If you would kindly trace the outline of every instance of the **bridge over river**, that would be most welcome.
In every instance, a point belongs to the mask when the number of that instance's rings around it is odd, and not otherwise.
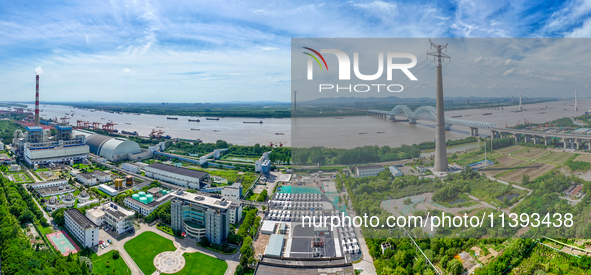
[[[513,136],[517,142],[523,140],[527,143],[532,142],[537,145],[543,142],[548,145],[554,142],[561,142],[565,148],[573,147],[580,150],[583,149],[585,144],[591,150],[591,135],[587,135],[560,133],[555,133],[538,131],[524,130],[500,127],[493,123],[489,123],[456,119],[445,116],[445,127],[448,131],[454,125],[469,127],[471,136],[478,136],[478,130],[481,129],[491,130],[491,138],[497,138]],[[397,121],[396,116],[404,117],[412,124],[416,124],[416,120],[423,120],[436,121],[436,111],[435,107],[429,106],[422,106],[417,108],[413,111],[407,105],[396,105],[393,109],[389,111],[373,109],[368,110],[369,114],[375,117]]]

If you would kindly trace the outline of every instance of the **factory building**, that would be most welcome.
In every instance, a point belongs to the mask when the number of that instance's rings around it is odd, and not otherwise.
[[[161,189],[160,193],[163,194],[157,197],[151,194],[147,194],[144,192],[138,192],[137,194],[133,194],[132,197],[126,197],[124,200],[124,205],[134,210],[143,216],[147,216],[155,210],[159,206],[170,200],[173,196],[166,191]]]
[[[109,202],[102,205],[86,211],[86,217],[98,225],[106,224],[118,234],[121,234],[133,228],[134,217],[135,213],[120,206],[111,202]]]
[[[65,126],[59,125],[55,126],[56,136],[52,137],[50,129],[45,129],[40,127],[39,108],[39,75],[36,75],[36,93],[34,126],[27,126],[24,134],[20,129],[14,132],[13,144],[12,149],[14,153],[21,157],[30,165],[47,165],[51,163],[66,163],[71,164],[88,158],[89,148],[84,143],[84,137],[74,135],[72,126]]]
[[[89,219],[76,208],[72,208],[68,209],[64,212],[65,226],[69,233],[73,236],[85,247],[92,247],[99,244],[99,227]]]
[[[237,182],[233,184],[234,185],[223,187],[223,188],[221,192],[222,197],[223,197],[229,200],[235,201],[239,201],[241,197],[242,191],[242,186],[240,182]]]
[[[144,168],[145,176],[155,179],[160,180],[174,184],[180,186],[199,190],[206,180],[209,180],[209,173],[180,167],[177,167],[160,163],[154,163]]]
[[[172,193],[171,208],[171,226],[173,230],[180,230],[189,236],[198,239],[203,238],[207,238],[211,243],[220,244],[225,241],[229,233],[231,220],[229,210],[232,204],[232,202],[225,199],[206,196],[180,191]]]
[[[372,165],[368,166],[356,167],[356,173],[357,177],[358,177],[379,176],[377,175],[386,169],[383,166],[379,165]]]
[[[271,162],[269,158],[269,153],[270,155],[271,151],[263,153],[263,154],[260,159],[255,162],[255,172],[268,173],[269,173],[271,165]]]
[[[78,162],[88,158],[89,148],[84,142],[84,136],[75,136],[71,126],[65,126],[59,125],[54,127],[57,132],[56,136],[51,136],[51,131],[38,126],[27,126],[24,135],[20,129],[14,132],[13,147],[14,153],[22,157],[30,165],[47,165],[51,163],[65,163],[69,164],[73,162]]]
[[[115,161],[135,160],[150,157],[153,153],[146,149],[141,149],[136,142],[123,138],[107,136],[84,130],[75,130],[76,134],[84,136],[84,143],[89,146],[90,152],[96,155],[104,158],[110,161]]]
[[[76,179],[80,182],[85,185],[91,186],[95,185],[99,183],[103,183],[111,181],[111,175],[102,171],[98,170],[95,170],[95,171],[87,173],[79,173],[75,175]]]
[[[389,169],[393,176],[397,177],[401,177],[405,175],[403,173],[398,167],[394,166],[391,166],[387,169]]]
[[[141,173],[141,167],[138,166],[133,164],[128,163],[124,163],[121,165],[121,169],[122,169],[129,172],[139,174]]]
[[[118,195],[119,193],[120,192],[116,189],[109,186],[105,184],[100,184],[98,187],[99,190],[107,194],[108,195],[113,197]]]
[[[47,182],[36,183],[30,184],[30,187],[34,189],[39,189],[43,188],[52,187],[63,185],[67,185],[68,184],[68,180],[66,179],[60,179],[62,180],[46,181]]]

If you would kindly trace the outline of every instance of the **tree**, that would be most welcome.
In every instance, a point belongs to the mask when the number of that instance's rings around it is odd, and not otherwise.
[[[447,270],[453,275],[458,275],[462,273],[463,269],[462,263],[457,259],[452,259],[454,260],[450,261],[447,267]]]
[[[238,265],[236,269],[235,275],[244,275],[245,273],[244,271],[244,267],[242,265]]]
[[[254,262],[254,251],[252,247],[252,238],[248,235],[244,240],[242,246],[240,250],[241,255],[240,258],[240,265],[247,269],[248,265]]]
[[[204,247],[209,247],[210,245],[210,243],[208,239],[206,238],[208,237],[202,237],[200,240],[200,245]]]
[[[65,223],[64,213],[66,209],[64,208],[60,208],[52,213],[52,215],[51,215],[58,226],[63,226]]]
[[[119,258],[120,256],[120,255],[119,251],[114,251],[113,255],[113,259],[115,259],[115,260]]]

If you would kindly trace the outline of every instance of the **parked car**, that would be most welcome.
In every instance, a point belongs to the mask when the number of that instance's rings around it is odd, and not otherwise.
[[[109,239],[106,241],[111,244],[112,244],[112,241]]]

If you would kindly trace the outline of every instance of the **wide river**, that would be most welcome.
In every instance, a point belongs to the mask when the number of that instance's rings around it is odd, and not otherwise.
[[[135,114],[120,114],[74,108],[70,106],[41,104],[41,116],[46,118],[63,117],[68,113],[69,123],[75,126],[78,120],[105,123],[111,121],[116,124],[115,129],[132,132],[136,130],[140,136],[147,136],[153,129],[162,130],[164,134],[173,137],[191,139],[200,139],[207,143],[222,139],[233,144],[242,145],[281,143],[285,146],[320,146],[336,148],[350,148],[367,145],[373,145],[397,147],[403,144],[410,145],[427,141],[433,141],[435,136],[435,122],[420,120],[415,125],[404,122],[394,122],[369,116],[361,116],[336,118],[332,117],[280,119],[240,118],[225,117],[218,120],[208,120],[204,117],[196,117]],[[476,109],[446,112],[446,117],[463,116],[457,119],[493,123],[500,127],[511,126],[526,121],[534,123],[541,123],[560,118],[580,115],[591,108],[591,99],[580,99],[578,113],[574,113],[574,100],[568,100],[526,105],[523,112],[511,112],[518,110],[518,106],[506,107],[502,110]],[[469,136],[469,128],[460,126],[452,126],[451,130],[446,132],[446,139],[459,139]],[[489,135],[490,131],[480,130],[480,135]],[[199,122],[189,122],[188,118],[201,120]],[[175,116],[178,120],[166,119]],[[246,122],[264,122],[262,123],[242,123]],[[28,108],[35,108],[30,103]],[[490,115],[482,115],[485,113],[493,113]]]

